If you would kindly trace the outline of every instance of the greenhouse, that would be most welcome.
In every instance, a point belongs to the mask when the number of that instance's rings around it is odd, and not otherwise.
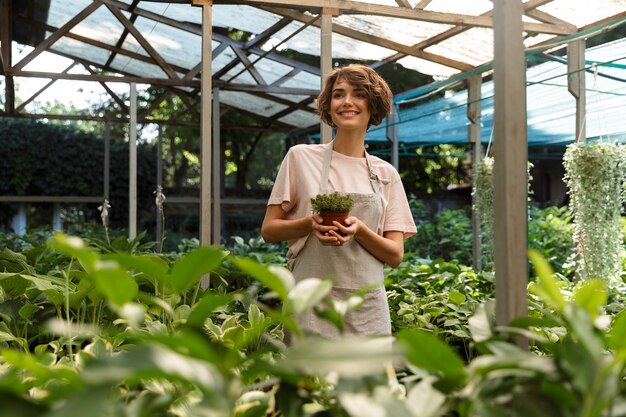
[[[0,415],[23,416],[433,416],[626,416],[625,294],[626,261],[626,0],[225,0],[0,0],[0,269]],[[387,184],[400,185],[413,228],[364,219],[360,190],[344,204],[353,216],[322,234],[313,214],[290,220],[285,199],[272,203],[284,160],[305,149],[327,149],[321,179],[358,121],[362,129],[359,161],[386,216],[401,209],[388,206]],[[324,77],[346,64],[382,78],[390,90],[390,109],[376,126],[349,109],[346,116],[332,107],[339,96],[329,98],[329,124],[324,123]],[[340,77],[334,83],[358,103],[360,86]],[[360,254],[345,268],[335,270],[337,253]],[[369,333],[362,329],[387,318],[390,331]],[[367,96],[367,115],[376,118],[378,95]],[[351,273],[365,282],[344,288],[339,280]],[[374,298],[383,299],[383,312],[369,309]],[[307,264],[297,250],[316,255]],[[310,199],[316,214],[323,199]]]

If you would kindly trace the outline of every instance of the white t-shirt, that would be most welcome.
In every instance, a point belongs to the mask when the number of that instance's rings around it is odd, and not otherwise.
[[[313,145],[297,145],[290,148],[281,165],[267,205],[280,205],[285,212],[287,219],[297,219],[312,213],[311,199],[320,192],[320,180],[325,151],[330,144],[317,144]],[[380,235],[387,231],[402,231],[405,239],[415,234],[416,230],[404,188],[398,173],[391,164],[375,156],[371,156],[372,169],[383,182],[381,195],[383,202],[383,213],[382,230],[375,231]],[[365,157],[350,157],[333,151],[330,167],[328,183],[328,192],[361,193],[373,193]],[[308,235],[288,241],[289,250],[287,255],[290,259],[295,258],[304,246]]]

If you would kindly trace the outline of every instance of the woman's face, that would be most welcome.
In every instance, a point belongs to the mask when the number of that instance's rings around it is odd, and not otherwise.
[[[333,85],[332,89],[330,105],[330,115],[337,129],[357,129],[366,130],[370,119],[369,105],[367,93],[363,88],[349,83],[344,79],[337,79]]]

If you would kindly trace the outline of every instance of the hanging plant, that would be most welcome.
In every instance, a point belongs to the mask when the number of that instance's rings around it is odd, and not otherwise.
[[[479,161],[473,175],[473,189],[472,194],[474,198],[473,210],[478,213],[480,227],[482,264],[485,269],[493,269],[494,257],[494,187],[493,180],[494,158],[486,156]],[[532,179],[530,171],[533,166],[531,162],[527,162],[527,193],[529,200],[532,193],[530,186]]]
[[[624,182],[626,175],[626,146],[603,142],[594,143],[576,143],[568,146],[564,156],[565,180],[569,190],[570,200],[569,208],[574,220],[574,240],[576,247],[576,270],[579,277],[583,279],[594,278],[617,279],[621,270],[621,259],[624,248],[622,232],[620,228],[621,214],[625,199]]]
[[[478,163],[474,171],[473,180],[474,184],[472,193],[474,197],[474,201],[473,210],[478,213],[480,227],[482,264],[485,269],[490,269],[493,265],[493,221],[494,217],[493,206],[494,187],[493,186],[493,175],[494,157],[484,157]]]

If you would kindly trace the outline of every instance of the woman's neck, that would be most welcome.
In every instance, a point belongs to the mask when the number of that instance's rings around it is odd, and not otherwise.
[[[339,130],[336,135],[333,144],[333,150],[347,156],[354,157],[365,157],[364,146],[364,133],[360,132],[346,132]]]

